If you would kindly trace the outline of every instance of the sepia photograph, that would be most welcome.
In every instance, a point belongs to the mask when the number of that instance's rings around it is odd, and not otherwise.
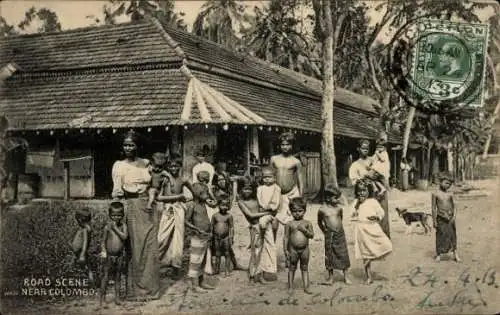
[[[256,1],[220,0],[0,0],[0,314],[74,315],[215,314],[500,314],[500,275],[500,193],[500,2],[493,0],[278,0]]]

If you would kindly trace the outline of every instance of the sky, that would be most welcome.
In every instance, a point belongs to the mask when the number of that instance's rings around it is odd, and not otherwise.
[[[103,19],[102,9],[105,4],[110,3],[107,1],[102,1],[62,0],[41,0],[37,1],[19,0],[0,0],[0,15],[5,18],[8,23],[12,25],[17,25],[22,19],[26,10],[33,6],[38,7],[46,7],[52,9],[57,14],[63,30],[89,26],[93,21],[85,16],[93,15],[101,20]],[[178,13],[181,11],[185,13],[184,19],[190,29],[201,7],[205,1],[183,0],[177,0],[175,3],[175,9]],[[255,6],[261,6],[267,1],[244,1],[250,10]],[[477,13],[484,18],[488,18],[493,12],[492,7]],[[383,14],[381,12],[370,11],[370,19],[372,23],[377,21],[377,15]],[[125,17],[123,20],[118,20],[118,22],[129,20]],[[481,0],[481,2],[488,1],[495,2],[492,0]],[[372,3],[377,1],[366,0]]]
[[[101,19],[103,18],[102,9],[105,4],[109,4],[109,1],[101,1],[63,0],[24,1],[16,0],[6,0],[0,2],[0,15],[4,17],[8,23],[17,25],[22,19],[26,10],[33,6],[38,7],[46,7],[51,9],[57,14],[63,30],[88,26],[93,22],[85,17],[89,15],[93,15]],[[189,27],[191,27],[201,7],[205,1],[183,0],[177,0],[175,3],[175,11],[185,13],[184,19],[187,23]],[[244,1],[248,6],[252,8],[256,5],[261,6],[263,1]]]

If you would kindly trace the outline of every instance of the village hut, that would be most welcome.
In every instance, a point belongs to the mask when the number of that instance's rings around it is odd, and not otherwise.
[[[264,163],[276,152],[278,134],[284,131],[294,132],[306,166],[307,192],[314,193],[320,186],[321,82],[247,55],[231,51],[215,43],[163,24],[153,18],[137,22],[77,29],[59,32],[7,37],[0,40],[0,67],[16,64],[0,84],[0,112],[8,118],[10,135],[23,137],[30,144],[24,158],[16,161],[20,181],[37,182],[37,193],[39,197],[108,198],[111,191],[111,165],[120,158],[121,134],[130,129],[138,130],[147,140],[141,154],[146,157],[157,151],[181,154],[184,172],[189,172],[195,162],[194,153],[204,146],[208,147],[211,162],[226,160],[232,174],[241,175]],[[377,135],[377,103],[368,97],[337,88],[335,102],[335,138],[341,178],[345,178],[359,138],[375,139]],[[400,143],[400,135],[389,132],[389,142],[393,145]]]

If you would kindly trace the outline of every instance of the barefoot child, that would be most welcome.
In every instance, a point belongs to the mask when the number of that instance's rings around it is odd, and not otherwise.
[[[209,198],[209,191],[207,185],[200,183],[196,183],[192,185],[193,193],[193,202],[188,205],[186,210],[185,223],[186,227],[190,228],[193,233],[191,237],[190,256],[189,268],[187,276],[190,278],[190,289],[195,292],[206,292],[205,289],[215,289],[204,282],[203,274],[207,258],[207,251],[210,245],[211,233],[211,222],[207,210],[207,206],[206,202]]]
[[[309,276],[308,272],[309,252],[309,239],[313,239],[314,235],[312,224],[308,221],[303,219],[306,209],[306,201],[301,197],[290,199],[290,210],[294,220],[289,222],[285,226],[283,248],[284,248],[286,257],[288,261],[289,270],[288,277],[288,287],[289,291],[293,291],[294,287],[294,278],[298,263],[300,262],[300,268],[302,272],[302,276],[304,291],[308,294],[313,294],[309,289]]]
[[[301,196],[303,195],[304,183],[302,175],[302,162],[293,155],[293,146],[295,139],[294,133],[286,132],[280,135],[280,145],[281,153],[271,157],[270,164],[276,171],[276,180],[277,184],[281,189],[282,198],[281,207],[276,216],[280,223],[285,224],[293,219],[290,217],[288,204],[290,199]]]
[[[216,168],[216,172],[212,183],[213,193],[217,199],[219,194],[226,194],[230,196],[230,199],[233,205],[236,202],[237,188],[235,184],[231,179],[229,175],[226,170],[226,162],[218,162]]]
[[[101,282],[100,299],[100,306],[105,300],[106,290],[108,283],[110,270],[114,272],[115,298],[115,304],[120,305],[120,293],[121,275],[126,272],[125,242],[128,237],[128,230],[126,225],[123,221],[124,215],[124,206],[120,201],[115,201],[110,204],[108,211],[111,222],[107,223],[103,232],[103,237],[101,245],[101,255],[103,271],[103,278]]]
[[[184,243],[184,226],[186,206],[185,201],[184,188],[190,191],[193,191],[190,182],[180,174],[180,169],[183,163],[178,156],[173,156],[168,164],[168,171],[169,175],[163,182],[160,195],[156,199],[163,203],[162,208],[159,226],[158,239],[158,249],[160,261],[160,265],[164,272],[167,268],[172,267],[175,277],[179,276],[181,271]]]
[[[231,207],[230,195],[220,195],[218,199],[218,204],[219,212],[212,217],[212,251],[215,256],[215,274],[219,274],[220,272],[221,257],[224,256],[225,262],[225,275],[228,277],[231,265],[230,253],[234,239],[234,229],[233,218],[229,211]]]
[[[274,217],[279,209],[281,205],[281,201],[282,197],[280,188],[275,182],[275,171],[271,168],[267,167],[262,170],[262,185],[257,187],[257,198],[260,208],[259,212],[271,212],[273,215],[267,215],[260,218],[259,221],[261,232],[261,236],[263,236],[268,224],[272,224],[273,234],[275,235],[278,228],[278,220]]]
[[[453,182],[452,178],[447,174],[442,174],[440,178],[440,189],[432,194],[432,214],[434,227],[436,230],[436,261],[440,261],[442,255],[452,251],[455,261],[460,262],[457,251],[456,219],[457,213],[452,193],[448,191]]]
[[[162,184],[164,180],[168,177],[168,173],[164,170],[164,166],[166,162],[166,154],[159,152],[152,154],[152,163],[149,167],[149,171],[151,176],[151,183],[148,192],[149,197],[147,207],[148,210],[152,210],[153,204],[161,189]]]
[[[319,209],[317,217],[318,219],[318,224],[325,237],[325,266],[328,272],[328,276],[327,281],[333,281],[333,270],[335,269],[343,271],[344,281],[347,285],[352,283],[347,276],[347,271],[350,266],[350,262],[345,234],[342,223],[343,217],[343,209],[341,206],[347,205],[345,198],[337,188],[331,184],[326,184],[324,191],[325,204]]]
[[[243,213],[249,224],[250,234],[250,250],[251,252],[248,271],[250,281],[259,282],[263,282],[262,272],[275,273],[277,272],[277,259],[275,242],[271,226],[269,226],[264,234],[264,237],[261,237],[259,219],[265,216],[273,214],[270,211],[260,212],[259,205],[255,197],[255,190],[251,180],[247,178],[242,184],[238,201],[238,206]]]
[[[76,232],[70,245],[74,254],[73,262],[80,266],[88,272],[89,281],[93,282],[93,273],[91,270],[88,260],[88,252],[89,246],[91,239],[91,233],[92,231],[90,225],[91,219],[91,215],[89,209],[79,209],[75,211],[75,218],[79,226],[78,230]]]
[[[363,261],[365,274],[367,279],[365,283],[370,284],[373,282],[371,271],[371,263],[375,260],[381,259],[392,252],[392,243],[380,226],[379,222],[384,216],[384,211],[377,200],[374,198],[369,198],[370,194],[369,190],[372,186],[364,180],[358,180],[355,185],[355,195],[357,199],[355,207],[355,212],[357,215],[357,221],[355,225],[355,255],[357,259],[362,259]]]

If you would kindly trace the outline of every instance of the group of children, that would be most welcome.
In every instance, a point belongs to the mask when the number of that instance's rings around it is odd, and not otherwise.
[[[310,256],[309,241],[315,236],[312,223],[304,219],[308,204],[303,197],[283,198],[282,189],[277,183],[276,170],[273,166],[263,167],[260,185],[255,185],[251,178],[247,178],[241,183],[237,199],[230,179],[221,164],[216,171],[204,158],[203,152],[198,154],[199,162],[193,170],[194,179],[190,181],[179,176],[180,162],[175,158],[169,160],[165,170],[166,155],[159,153],[154,155],[150,171],[152,178],[147,211],[152,211],[155,202],[186,201],[183,192],[184,186],[191,191],[194,200],[186,204],[184,223],[191,233],[189,270],[187,274],[192,291],[204,292],[213,288],[204,281],[205,266],[207,262],[207,250],[211,251],[214,258],[214,274],[220,273],[222,257],[225,261],[225,274],[229,274],[232,264],[235,269],[244,269],[238,263],[232,247],[234,243],[234,221],[229,209],[236,202],[250,225],[250,247],[249,280],[263,283],[262,272],[267,270],[265,264],[270,265],[269,270],[276,270],[276,254],[275,243],[280,222],[284,227],[283,247],[288,269],[288,289],[293,290],[295,272],[300,262],[304,291],[310,294],[308,266]],[[355,257],[363,260],[367,283],[372,283],[371,262],[384,257],[392,251],[392,243],[378,224],[385,214],[377,200],[373,198],[374,189],[383,190],[387,183],[381,183],[382,187],[375,187],[372,183],[361,180],[355,183],[355,200],[353,204],[355,224]],[[328,183],[324,188],[324,203],[318,211],[317,224],[324,235],[325,261],[329,281],[333,281],[333,270],[342,270],[345,284],[351,284],[347,271],[351,266],[343,224],[343,213],[348,205],[346,199],[334,185]],[[101,284],[101,304],[105,296],[109,273],[112,269],[115,274],[116,303],[119,303],[119,290],[121,273],[126,271],[124,254],[127,237],[127,227],[124,221],[124,204],[114,200],[109,207],[110,222],[106,225],[101,245],[101,257],[103,261],[103,276]],[[453,199],[448,191],[452,181],[447,177],[442,180],[439,192],[432,196],[434,221],[437,231],[437,257],[449,250],[456,252],[455,209]],[[80,227],[72,244],[78,263],[85,264],[90,235],[90,212],[77,211],[76,218]],[[387,152],[378,147],[371,166],[377,169],[377,164],[387,162]],[[287,211],[283,211],[283,203],[286,198],[288,203]],[[89,268],[89,277],[93,276]],[[381,165],[379,171],[384,171]]]

